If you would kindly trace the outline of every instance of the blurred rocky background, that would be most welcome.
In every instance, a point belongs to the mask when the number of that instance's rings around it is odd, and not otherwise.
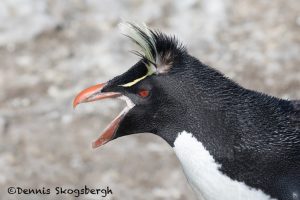
[[[114,193],[105,199],[129,199],[150,200],[173,199],[196,200],[187,182],[171,148],[161,139],[149,134],[134,135],[116,140],[96,150],[91,149],[91,143],[124,106],[122,102],[107,100],[101,102],[79,106],[75,112],[72,108],[72,98],[82,89],[93,84],[105,81],[123,72],[139,59],[128,51],[136,47],[118,32],[118,23],[122,21],[146,22],[150,26],[178,36],[188,48],[189,52],[204,62],[216,68],[245,87],[288,99],[300,98],[300,0],[292,0],[169,0],[153,1],[129,0],[123,1],[97,0],[0,0],[0,7],[0,199],[76,199],[73,194],[56,196],[54,191],[49,195],[8,195],[7,190],[8,186],[19,186],[23,188],[54,188],[58,186],[66,188],[81,188],[86,185],[92,188],[110,187]],[[87,195],[78,199],[101,199],[101,196]]]

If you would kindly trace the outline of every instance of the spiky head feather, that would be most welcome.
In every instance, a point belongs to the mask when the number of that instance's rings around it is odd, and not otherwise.
[[[165,73],[169,71],[175,59],[179,56],[186,53],[185,47],[173,36],[169,36],[162,33],[158,31],[154,31],[148,28],[145,24],[139,25],[132,23],[123,23],[120,25],[122,33],[131,39],[135,43],[140,47],[140,51],[132,51],[137,55],[143,58],[146,62],[148,70],[148,76],[154,73],[158,74]]]

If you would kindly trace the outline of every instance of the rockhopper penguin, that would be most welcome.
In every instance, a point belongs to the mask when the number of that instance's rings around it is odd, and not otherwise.
[[[130,23],[123,25],[127,36],[139,46],[142,51],[133,51],[140,57],[139,61],[126,72],[104,83],[87,88],[77,95],[73,103],[74,107],[80,103],[89,102],[109,98],[119,98],[126,101],[127,105],[121,113],[113,120],[93,144],[94,149],[114,139],[127,135],[148,132],[162,137],[174,150],[182,166],[184,172],[189,182],[199,199],[210,200],[300,200],[300,101],[288,101],[243,88],[214,69],[202,63],[194,57],[188,54],[187,50],[175,37],[166,35],[158,31],[151,30],[144,25],[140,26]]]

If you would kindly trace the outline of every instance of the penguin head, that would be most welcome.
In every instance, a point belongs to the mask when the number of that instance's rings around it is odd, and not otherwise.
[[[141,59],[126,72],[104,83],[89,87],[78,94],[74,100],[73,105],[74,107],[81,103],[89,102],[99,100],[106,98],[119,98],[126,101],[127,105],[123,110],[108,126],[101,134],[99,138],[93,143],[93,147],[95,148],[122,136],[139,133],[152,133],[160,136],[171,144],[174,137],[168,130],[173,127],[178,127],[181,122],[180,118],[186,111],[186,89],[184,80],[185,68],[189,63],[191,59],[183,45],[173,36],[168,36],[160,32],[151,30],[144,26],[138,26],[130,23],[123,26],[127,36],[140,47],[141,51],[133,51]]]

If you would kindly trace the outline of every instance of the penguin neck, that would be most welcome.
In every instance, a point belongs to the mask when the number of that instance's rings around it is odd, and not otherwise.
[[[175,106],[179,108],[174,115],[178,116],[178,117],[170,119],[170,124],[164,127],[163,133],[161,135],[173,148],[177,133],[184,131],[191,132],[196,139],[202,142],[205,147],[217,158],[232,154],[232,147],[234,138],[234,131],[230,130],[234,128],[234,117],[231,118],[227,115],[233,112],[226,112],[231,109],[232,110],[239,100],[241,94],[247,93],[247,90],[241,87],[237,84],[224,76],[219,72],[203,64],[196,60],[195,63],[188,66],[184,72],[177,72],[172,79],[177,80],[184,80],[177,94],[180,98],[181,105]]]

